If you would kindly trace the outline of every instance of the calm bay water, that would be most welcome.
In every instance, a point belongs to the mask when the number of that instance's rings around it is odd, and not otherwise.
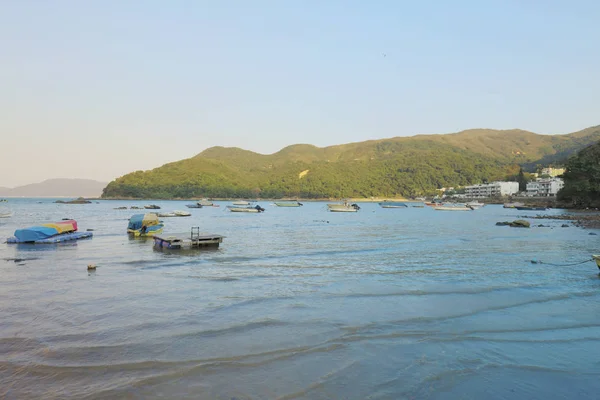
[[[229,213],[225,207],[193,209],[191,218],[165,218],[166,232],[188,231],[192,225],[227,237],[218,250],[177,254],[155,251],[151,241],[129,239],[125,232],[128,219],[136,210],[112,210],[116,207],[145,204],[141,202],[102,201],[86,205],[61,205],[46,199],[11,199],[7,205],[16,215],[0,222],[0,237],[3,241],[17,228],[68,217],[77,219],[81,230],[94,229],[94,238],[64,245],[0,245],[0,397],[10,399],[95,398],[288,399],[453,399],[457,398],[518,399],[597,398],[600,388],[600,279],[594,263],[565,267],[529,263],[532,258],[560,265],[581,261],[600,251],[600,237],[575,227],[561,228],[562,221],[534,221],[551,227],[524,229],[496,227],[495,223],[529,213],[490,205],[475,212],[440,212],[429,208],[382,209],[376,204],[364,204],[357,214],[328,213],[324,203],[306,203],[302,208],[279,208],[260,202],[267,210],[263,215]],[[185,209],[186,202],[157,202],[164,210]],[[98,271],[89,274],[85,267],[94,262]]]

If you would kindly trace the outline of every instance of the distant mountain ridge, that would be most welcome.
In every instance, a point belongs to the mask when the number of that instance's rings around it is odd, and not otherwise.
[[[108,184],[103,193],[104,197],[147,197],[166,198],[211,196],[216,197],[262,197],[266,198],[297,197],[306,198],[392,196],[396,195],[411,196],[432,193],[438,188],[476,183],[486,180],[505,179],[515,175],[521,164],[531,169],[538,163],[558,162],[600,139],[600,125],[565,135],[542,135],[518,129],[508,130],[473,129],[451,134],[423,135],[364,141],[320,148],[309,144],[297,144],[286,147],[275,153],[267,155],[237,148],[212,147],[191,158],[167,164],[149,171],[139,171],[128,174]],[[309,170],[304,178],[300,179],[298,173]]]
[[[0,188],[0,197],[90,197],[99,197],[102,193],[103,189],[107,183],[86,179],[50,179],[42,182],[20,186],[13,188]]]

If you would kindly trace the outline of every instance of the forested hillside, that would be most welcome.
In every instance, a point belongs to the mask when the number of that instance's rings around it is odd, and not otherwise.
[[[264,155],[237,148],[212,147],[192,158],[168,164],[150,171],[139,171],[128,174],[110,183],[104,190],[104,197],[167,198],[213,197],[278,198],[286,197],[317,198],[416,196],[430,194],[440,187],[459,186],[515,176],[521,164],[535,165],[539,160],[559,154],[564,157],[595,141],[600,140],[600,126],[567,135],[540,135],[520,130],[499,131],[495,130],[472,130],[446,135],[423,135],[377,140],[319,148],[311,145],[300,144],[287,147],[274,154]]]

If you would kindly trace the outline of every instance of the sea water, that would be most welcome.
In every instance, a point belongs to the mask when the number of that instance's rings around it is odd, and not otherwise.
[[[219,249],[183,253],[155,251],[150,240],[128,238],[126,231],[128,218],[139,210],[113,210],[118,206],[144,205],[139,201],[101,201],[83,205],[54,204],[51,199],[12,199],[4,205],[14,211],[14,217],[0,220],[0,239],[5,239],[18,228],[68,218],[77,219],[80,230],[93,229],[93,239],[55,245],[0,245],[0,398],[89,399],[141,398],[216,399],[523,399],[596,398],[600,392],[600,278],[593,262],[570,266],[547,265],[577,263],[600,251],[600,238],[578,227],[561,228],[564,221],[532,220],[532,229],[494,226],[498,222],[541,213],[487,206],[474,212],[443,212],[427,208],[382,209],[376,204],[362,204],[358,213],[330,213],[324,203],[310,202],[299,208],[277,208],[267,201],[258,203],[267,210],[261,214],[231,213],[224,206],[189,209],[193,217],[165,218],[165,232],[188,232],[192,226],[226,236]],[[161,211],[184,210],[186,202],[160,201]],[[87,272],[87,264],[97,264],[96,272]]]

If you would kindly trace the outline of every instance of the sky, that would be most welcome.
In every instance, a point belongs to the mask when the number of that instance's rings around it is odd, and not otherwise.
[[[108,181],[132,171],[149,169],[194,155],[211,146],[233,146],[268,154],[292,144],[305,143],[323,146],[381,138],[428,133],[449,133],[471,128],[522,129],[548,134],[568,133],[600,124],[600,2],[593,0],[446,1],[358,0],[185,1],[139,0],[3,0],[0,9],[0,186],[12,187],[58,177],[85,178]]]

